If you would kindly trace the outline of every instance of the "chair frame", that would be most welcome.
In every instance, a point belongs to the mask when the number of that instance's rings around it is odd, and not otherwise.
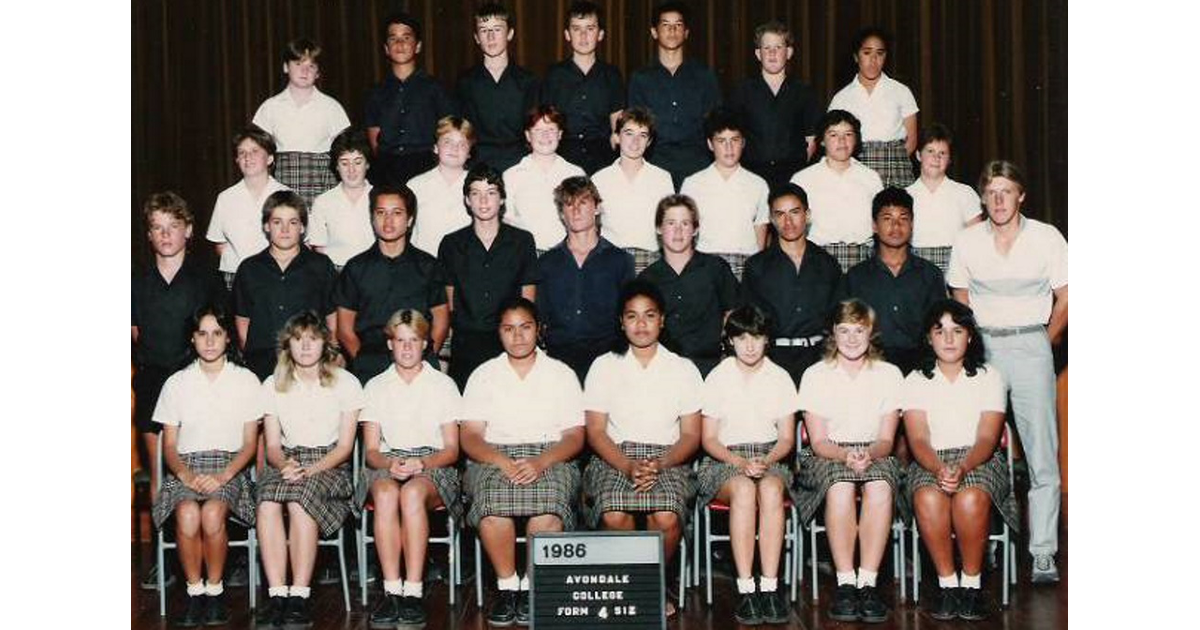
[[[803,555],[804,542],[801,534],[797,509],[793,502],[785,497],[785,516],[783,568],[784,583],[790,586],[790,600],[793,604],[798,599],[798,587],[800,568],[800,559]],[[712,565],[713,551],[712,547],[714,542],[730,542],[729,534],[714,534],[712,526],[712,513],[715,511],[727,513],[731,510],[729,505],[714,499],[704,507],[704,531],[706,591],[706,604],[712,606],[712,588],[713,576]],[[758,540],[757,532],[754,539]]]

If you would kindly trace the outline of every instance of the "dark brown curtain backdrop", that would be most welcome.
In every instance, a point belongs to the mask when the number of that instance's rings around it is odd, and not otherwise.
[[[715,69],[725,90],[758,68],[752,52],[754,26],[775,17],[791,26],[797,43],[791,71],[815,87],[826,101],[853,76],[850,42],[859,27],[877,23],[892,32],[895,40],[888,56],[887,73],[911,87],[920,106],[919,123],[944,122],[957,134],[951,175],[973,185],[984,161],[995,158],[1013,159],[1026,170],[1030,183],[1026,211],[1067,231],[1067,8],[1065,0],[691,0],[689,51]],[[136,0],[133,5],[132,238],[134,263],[143,261],[147,248],[140,218],[141,201],[151,192],[171,188],[186,197],[198,218],[195,252],[208,256],[203,237],[216,195],[238,179],[229,141],[265,98],[283,89],[280,54],[286,40],[305,35],[323,44],[321,89],[341,101],[354,124],[360,124],[366,90],[387,72],[379,30],[380,21],[390,10],[405,9],[425,22],[422,60],[426,69],[451,89],[458,72],[476,62],[472,15],[476,0]],[[515,17],[516,35],[511,49],[516,62],[542,75],[549,64],[569,53],[561,32],[568,0],[506,0]],[[607,15],[602,55],[620,68],[624,77],[648,61],[653,50],[648,31],[653,0],[599,0]]]

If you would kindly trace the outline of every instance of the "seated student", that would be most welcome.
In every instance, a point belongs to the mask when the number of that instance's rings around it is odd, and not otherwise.
[[[466,171],[464,167],[469,157],[476,138],[474,128],[469,121],[457,116],[447,116],[437,121],[435,134],[436,142],[432,150],[438,160],[435,167],[409,180],[408,185],[415,195],[421,210],[413,227],[412,244],[423,251],[436,255],[442,239],[449,233],[470,225],[471,219],[469,211],[464,211],[463,190]]]
[[[771,337],[769,323],[762,310],[748,304],[730,312],[724,327],[725,350],[730,353],[708,376],[703,387],[703,425],[702,442],[706,455],[698,470],[698,502],[706,506],[714,497],[730,506],[729,529],[739,601],[733,615],[738,624],[787,624],[789,615],[788,600],[778,591],[778,577],[784,538],[786,493],[791,489],[792,475],[788,465],[795,448],[795,412],[799,407],[796,390],[789,374],[766,356]],[[757,595],[752,571],[756,536],[761,570]]]
[[[842,302],[833,317],[824,360],[806,369],[798,393],[810,444],[798,457],[799,512],[802,522],[810,521],[823,500],[825,504],[825,524],[838,583],[828,614],[837,621],[883,622],[890,612],[875,587],[877,573],[891,534],[895,489],[899,484],[900,467],[891,453],[898,422],[902,377],[897,367],[885,362],[871,340],[875,332],[875,314],[867,304],[854,299]],[[857,575],[853,566],[857,541],[859,564]],[[861,515],[856,504],[856,495],[862,494]]]
[[[825,154],[817,161],[794,175],[790,181],[800,186],[807,192],[811,210],[812,226],[809,237],[813,242],[825,249],[837,259],[844,273],[851,267],[869,256],[871,234],[871,203],[874,195],[884,188],[879,175],[853,157],[857,150],[860,135],[861,123],[853,114],[842,110],[831,110],[822,117],[818,132],[818,138]]]
[[[635,529],[635,513],[646,514],[646,528],[663,532],[665,564],[670,564],[683,534],[689,501],[695,491],[687,465],[700,444],[702,379],[694,364],[660,345],[659,338],[666,324],[664,298],[655,285],[644,281],[633,281],[622,290],[620,321],[626,347],[597,358],[588,373],[585,389],[588,442],[595,455],[586,468],[584,488],[590,526],[613,530]],[[667,602],[667,617],[676,613],[672,602]]]
[[[931,600],[927,610],[934,619],[983,620],[987,615],[981,584],[984,554],[987,547],[991,505],[995,505],[1006,522],[1016,531],[1020,526],[1014,494],[1009,483],[1006,461],[997,448],[1004,428],[1007,386],[1000,371],[985,364],[984,342],[970,307],[946,299],[933,305],[925,317],[926,338],[920,367],[907,377],[903,390],[904,423],[914,461],[908,467],[907,487],[921,536],[938,572],[939,596]],[[961,561],[961,578],[955,573],[953,532]]]
[[[261,213],[264,202],[270,194],[289,189],[271,176],[270,169],[274,162],[276,147],[274,138],[256,125],[251,125],[234,136],[233,143],[236,163],[242,176],[239,182],[221,192],[216,200],[206,235],[207,240],[214,243],[219,259],[219,270],[223,273],[227,289],[232,289],[234,275],[242,260],[265,249],[268,245],[262,226]]]
[[[274,137],[279,146],[276,156],[276,171],[281,182],[301,195],[310,205],[317,196],[333,188],[337,184],[328,166],[331,143],[334,137],[352,124],[338,101],[317,89],[316,84],[321,77],[318,61],[322,52],[320,45],[308,39],[301,38],[288,42],[283,52],[283,72],[287,77],[287,85],[284,90],[263,102],[255,113],[252,122]]]
[[[638,277],[654,284],[665,297],[665,323],[669,328],[665,343],[673,351],[692,360],[705,376],[720,360],[721,334],[724,316],[734,307],[738,294],[738,283],[727,262],[716,256],[695,251],[695,238],[701,226],[695,201],[685,195],[671,195],[660,200],[656,212],[655,221],[662,244],[663,257],[646,268]]]
[[[254,458],[257,443],[259,379],[230,360],[232,323],[222,306],[208,306],[197,309],[189,321],[192,363],[167,379],[153,414],[153,421],[163,426],[163,462],[168,471],[151,513],[156,527],[160,527],[174,513],[178,557],[187,585],[187,605],[173,623],[177,627],[226,624],[231,618],[225,601],[222,574],[228,550],[227,517],[231,512],[251,527],[255,516],[253,490],[247,468]],[[202,564],[206,568],[207,583],[202,578]]]
[[[471,376],[464,394],[460,442],[469,459],[463,487],[469,498],[468,523],[477,529],[479,538],[496,575],[498,594],[487,612],[487,622],[493,626],[529,625],[529,577],[519,578],[515,542],[518,532],[516,518],[526,518],[525,536],[543,532],[568,531],[575,528],[575,510],[581,474],[571,460],[581,451],[584,441],[582,391],[570,367],[547,356],[536,347],[539,333],[537,307],[527,299],[517,297],[506,301],[499,309],[499,334],[505,353],[482,364]]]
[[[370,150],[362,130],[347,128],[334,139],[329,154],[329,169],[335,173],[341,184],[319,195],[312,203],[312,211],[306,241],[315,251],[328,255],[339,272],[351,257],[369,248],[375,239],[371,227],[368,199],[372,186],[366,179]]]
[[[431,323],[417,309],[397,310],[386,323],[385,332],[394,367],[370,379],[364,390],[366,405],[360,417],[366,460],[356,487],[354,505],[361,506],[370,494],[374,507],[374,540],[382,571],[384,597],[369,619],[371,627],[425,624],[427,615],[423,607],[423,581],[429,532],[428,512],[445,505],[456,519],[461,517],[458,470],[454,467],[459,453],[457,420],[461,415],[461,397],[452,380],[424,361]],[[403,554],[406,578],[401,582],[400,563]]]
[[[768,228],[768,187],[765,180],[742,166],[740,162],[745,142],[743,122],[729,110],[715,109],[705,118],[705,128],[708,147],[714,157],[713,163],[685,179],[680,193],[689,196],[695,201],[705,228],[699,235],[698,250],[719,256],[727,261],[740,282],[746,258],[764,249]]]
[[[564,229],[554,205],[553,189],[569,177],[586,175],[583,169],[567,161],[557,154],[566,119],[555,107],[547,105],[531,109],[525,118],[524,137],[532,152],[502,173],[508,194],[509,211],[504,220],[533,234],[538,252],[543,253],[563,240],[565,234]]]
[[[362,387],[352,374],[336,366],[337,352],[324,318],[309,310],[291,316],[278,334],[278,363],[274,373],[261,386],[267,464],[258,485],[257,527],[263,568],[267,578],[269,601],[259,614],[258,623],[301,628],[311,627],[310,586],[320,538],[337,532],[350,510],[353,490],[349,460],[353,450],[357,418],[364,404]],[[292,577],[290,587],[287,580],[289,565]],[[284,525],[285,509],[288,525]]]
[[[596,172],[592,179],[604,201],[601,209],[605,216],[601,234],[615,245],[634,255],[635,273],[639,273],[660,257],[654,217],[658,202],[664,197],[674,194],[675,190],[669,172],[647,161],[643,155],[654,140],[655,124],[652,115],[643,108],[633,108],[622,111],[616,120],[617,138],[620,156],[614,163]]]
[[[934,123],[922,131],[916,157],[920,165],[920,177],[905,189],[913,197],[914,217],[912,232],[913,253],[934,263],[945,274],[949,267],[950,254],[954,240],[963,228],[985,220],[986,214],[981,211],[983,201],[972,187],[949,178],[947,172],[952,156],[953,137],[949,129],[940,123]]]

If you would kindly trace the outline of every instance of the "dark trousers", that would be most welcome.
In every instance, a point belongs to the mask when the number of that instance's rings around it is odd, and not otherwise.
[[[823,345],[819,344],[815,347],[787,347],[769,346],[768,355],[771,360],[787,371],[794,383],[798,386],[804,371],[809,367],[821,359],[823,351]]]
[[[371,164],[368,173],[368,179],[372,185],[391,185],[395,186],[404,185],[412,178],[433,168],[437,163],[436,157],[431,150],[415,150],[401,154],[378,155]]]
[[[617,159],[617,153],[612,149],[609,138],[589,140],[583,140],[571,138],[564,138],[559,146],[559,155],[568,161],[582,168],[589,177],[597,171],[610,165]]]
[[[472,372],[480,365],[504,352],[503,348],[496,331],[477,332],[459,329],[454,331],[453,336],[451,356],[448,373],[462,392],[464,391],[468,380]]]

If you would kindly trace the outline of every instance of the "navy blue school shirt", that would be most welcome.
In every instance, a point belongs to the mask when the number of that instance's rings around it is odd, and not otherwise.
[[[720,357],[720,347],[725,313],[735,307],[738,296],[738,282],[726,260],[714,255],[696,252],[679,274],[662,257],[643,270],[638,277],[657,285],[667,303],[663,342],[669,349],[690,359],[714,360]]]
[[[609,349],[618,335],[619,299],[622,286],[635,277],[633,256],[601,237],[596,245],[587,255],[582,266],[578,265],[565,240],[544,253],[538,260],[541,277],[537,297],[540,316],[544,324],[544,338],[549,350],[569,346],[587,345]]]
[[[380,127],[377,152],[381,155],[403,155],[413,153],[429,153],[436,142],[436,124],[442,117],[457,113],[454,103],[441,85],[422,70],[418,69],[402,82],[390,70],[383,81],[372,88],[366,97],[364,127]]]
[[[446,304],[445,281],[438,261],[430,254],[408,243],[400,255],[391,258],[383,254],[378,243],[348,260],[335,282],[332,299],[334,306],[356,312],[355,332],[361,343],[360,352],[387,352],[385,325],[392,315],[400,309],[413,309],[422,313],[426,320],[432,322],[432,308]]]
[[[456,98],[462,116],[471,122],[475,130],[477,141],[473,151],[473,163],[485,163],[501,173],[518,162],[527,153],[524,132],[526,113],[539,103],[540,84],[533,73],[509,62],[497,82],[481,63],[464,72],[457,81]]]
[[[746,145],[742,160],[747,168],[765,178],[774,186],[786,181],[808,163],[806,136],[814,135],[824,112],[813,87],[786,75],[778,93],[773,93],[761,73],[758,72],[739,83],[730,95],[729,108],[740,115],[746,128]],[[780,176],[767,177],[775,173],[786,173],[779,182]]]
[[[445,284],[454,288],[451,325],[453,329],[481,333],[494,333],[499,323],[499,306],[505,300],[519,295],[522,286],[538,284],[540,278],[537,263],[537,255],[532,234],[525,230],[502,223],[490,249],[486,249],[474,231],[473,225],[468,225],[444,237],[439,247],[438,259],[444,273]]]
[[[549,66],[542,88],[541,101],[543,105],[553,105],[564,114],[566,126],[559,152],[565,159],[584,168],[589,174],[612,163],[615,158],[611,145],[611,113],[622,110],[625,105],[625,90],[619,70],[611,64],[597,60],[585,75],[573,59],[569,58]]]
[[[251,319],[245,344],[245,354],[273,349],[277,343],[277,335],[291,316],[309,308],[324,318],[335,311],[331,296],[337,275],[336,269],[329,258],[302,245],[300,251],[285,269],[281,269],[268,248],[244,260],[239,266],[233,285],[235,315]]]
[[[217,305],[223,308],[227,307],[228,297],[222,275],[216,269],[204,266],[193,257],[185,254],[184,261],[169,284],[163,277],[154,262],[133,274],[131,285],[131,325],[139,327],[139,335],[134,351],[134,362],[139,368],[149,366],[171,371],[180,367],[188,360],[191,343],[189,336],[190,321],[196,310],[207,305]]]
[[[759,307],[770,317],[774,338],[800,338],[826,334],[829,315],[846,294],[840,266],[836,259],[811,241],[807,241],[799,269],[776,241],[766,249],[748,258],[744,266],[742,284],[743,300]]]
[[[934,303],[947,297],[944,275],[935,264],[915,255],[910,253],[895,276],[876,254],[853,266],[846,274],[847,294],[859,298],[874,308],[881,344],[885,349],[908,350],[919,348],[926,331],[922,330],[924,316]]]

